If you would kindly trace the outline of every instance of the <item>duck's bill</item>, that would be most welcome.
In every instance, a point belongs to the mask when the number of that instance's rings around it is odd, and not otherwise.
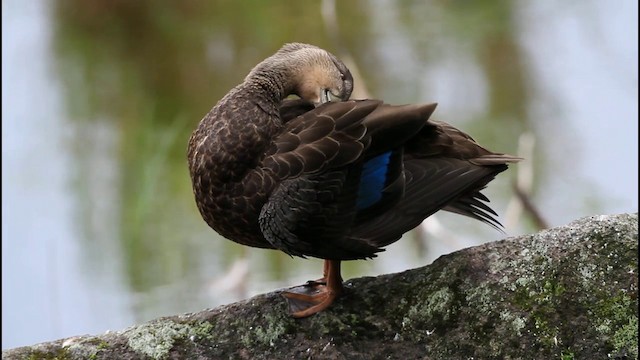
[[[323,89],[321,93],[321,104],[323,104],[329,102],[340,102],[341,100],[338,96],[334,95],[331,91],[327,89]]]

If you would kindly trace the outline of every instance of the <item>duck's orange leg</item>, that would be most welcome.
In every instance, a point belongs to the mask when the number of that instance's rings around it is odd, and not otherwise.
[[[330,268],[329,262],[328,260],[324,260],[323,265],[323,277],[316,280],[310,280],[305,284],[302,286],[308,286],[312,287],[320,285],[326,285],[327,283],[327,278],[329,271],[329,266]]]
[[[298,318],[307,317],[323,310],[330,306],[336,298],[342,294],[344,290],[342,282],[340,267],[340,261],[336,260],[324,260],[324,277],[319,281],[311,281],[305,286],[312,287],[313,294],[290,292],[283,292],[283,296],[288,300],[293,317]]]

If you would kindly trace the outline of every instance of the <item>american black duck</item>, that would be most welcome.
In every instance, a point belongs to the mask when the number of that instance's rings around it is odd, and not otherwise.
[[[393,106],[378,100],[348,100],[353,89],[353,79],[347,67],[329,52],[312,45],[291,42],[254,67],[241,84],[234,88],[216,104],[202,120],[191,136],[188,147],[188,163],[197,205],[205,221],[222,236],[243,245],[281,250],[290,255],[325,259],[323,279],[308,283],[309,292],[285,292],[295,317],[305,317],[327,308],[343,291],[340,261],[370,258],[437,211],[446,210],[465,215],[497,227],[496,213],[484,203],[489,200],[479,192],[499,173],[507,169],[507,163],[518,161],[517,157],[492,152],[480,146],[468,135],[448,124],[429,119],[437,104]],[[284,99],[293,94],[300,99]]]

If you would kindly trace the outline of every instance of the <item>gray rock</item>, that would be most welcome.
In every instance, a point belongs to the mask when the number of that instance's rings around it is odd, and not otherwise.
[[[326,311],[306,319],[296,320],[288,316],[285,301],[277,292],[257,296],[248,300],[196,313],[162,318],[117,332],[96,336],[82,336],[3,351],[2,359],[638,359],[638,218],[637,214],[586,217],[566,225],[531,235],[515,237],[459,251],[442,257],[427,267],[371,278],[347,280],[347,294]]]

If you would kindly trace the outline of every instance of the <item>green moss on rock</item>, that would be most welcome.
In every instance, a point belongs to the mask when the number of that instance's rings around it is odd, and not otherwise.
[[[287,315],[286,303],[278,292],[258,296],[248,300],[202,312],[160,319],[119,332],[93,337],[82,337],[3,351],[3,359],[169,359],[174,358],[249,359],[298,358],[329,359],[432,359],[455,358],[500,359],[638,359],[638,222],[637,213],[612,216],[595,216],[535,234],[512,238],[467,249],[442,257],[429,266],[394,274],[346,281],[346,295],[336,301],[330,309],[306,319],[293,319]]]

